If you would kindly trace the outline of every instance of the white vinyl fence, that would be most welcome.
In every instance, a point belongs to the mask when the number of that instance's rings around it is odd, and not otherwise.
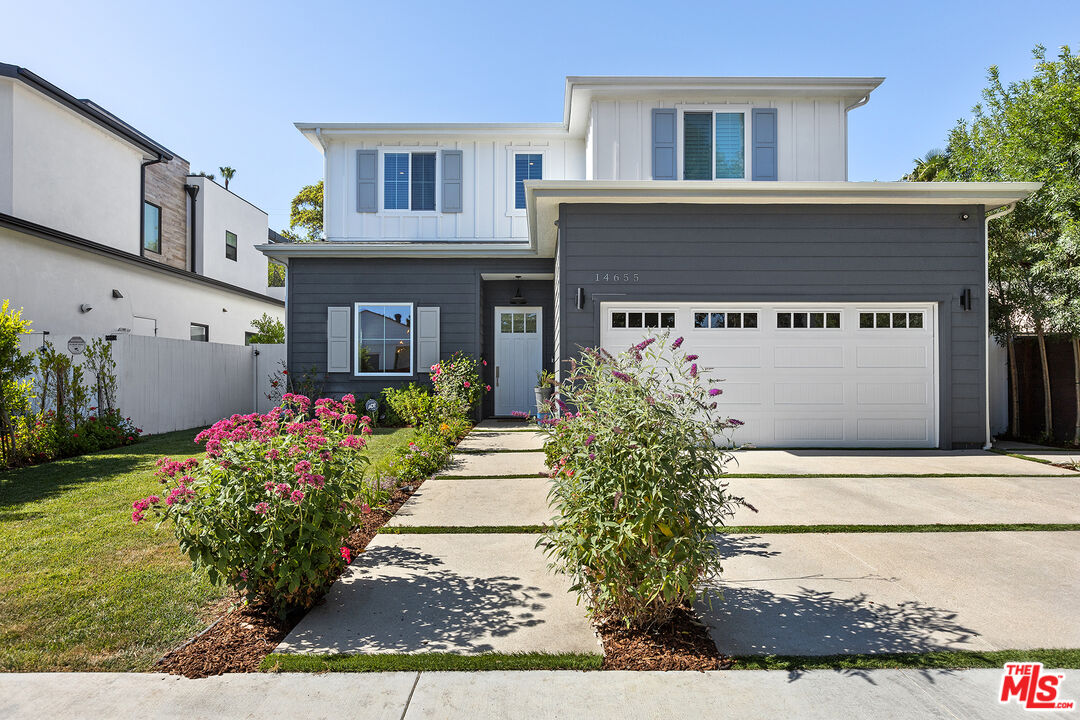
[[[265,397],[269,383],[267,376],[285,356],[284,345],[263,345],[241,346],[132,335],[120,335],[112,344],[118,384],[117,407],[148,435],[208,425],[232,414],[267,410],[271,404]]]

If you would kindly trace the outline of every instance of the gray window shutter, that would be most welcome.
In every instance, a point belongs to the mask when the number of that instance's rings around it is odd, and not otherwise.
[[[441,190],[442,200],[442,211],[449,213],[459,213],[463,211],[462,195],[463,183],[463,150],[442,150],[442,186]]]
[[[773,108],[753,108],[751,121],[752,127],[752,180],[778,181],[778,161],[777,140],[778,136],[777,117],[777,110]]]
[[[327,372],[349,372],[351,355],[350,348],[350,307],[327,307]]]
[[[430,373],[430,368],[440,361],[440,307],[417,307],[418,326],[417,341],[417,373]]]
[[[378,211],[378,165],[377,150],[357,150],[357,212],[371,213]]]
[[[677,114],[675,108],[653,108],[652,113],[652,176],[654,180],[677,180],[676,171],[677,165],[676,160]]]

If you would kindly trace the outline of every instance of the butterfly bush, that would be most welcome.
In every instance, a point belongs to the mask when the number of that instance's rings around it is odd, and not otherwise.
[[[547,431],[546,451],[553,481],[548,500],[558,514],[540,541],[555,571],[568,575],[593,616],[601,621],[618,620],[629,626],[649,627],[667,621],[676,608],[689,606],[722,570],[713,535],[745,500],[731,496],[721,477],[730,458],[731,433],[740,422],[725,417],[719,404],[721,389],[681,349],[682,337],[671,341],[665,336],[647,339],[614,357],[601,349],[585,349],[561,384]]]
[[[483,360],[477,361],[474,357],[462,352],[456,352],[451,357],[432,366],[430,378],[435,388],[436,396],[448,405],[450,414],[471,418],[484,393],[491,390],[490,386],[481,383],[479,366],[488,364]]]
[[[375,507],[388,501],[389,489],[364,480],[369,459],[364,450],[371,427],[370,418],[357,415],[354,396],[346,395],[339,401],[324,397],[313,403],[307,396],[285,393],[281,405],[266,414],[234,415],[198,434],[195,441],[205,447],[204,459],[159,459],[157,472],[163,491],[133,503],[132,521],[141,522],[149,512],[172,525],[181,549],[190,557],[196,569],[205,568],[213,582],[225,582],[253,600],[267,602],[281,611],[313,605],[349,560],[341,550],[348,533]]]

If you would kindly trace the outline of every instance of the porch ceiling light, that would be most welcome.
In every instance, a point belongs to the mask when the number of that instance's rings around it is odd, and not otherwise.
[[[524,305],[527,301],[525,297],[521,294],[519,285],[515,292],[515,295],[509,300],[510,304],[517,305]]]

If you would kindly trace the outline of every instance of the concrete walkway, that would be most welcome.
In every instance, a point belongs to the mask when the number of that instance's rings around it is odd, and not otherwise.
[[[310,611],[279,646],[276,652],[312,654],[365,654],[449,652],[463,654],[531,652],[602,654],[601,646],[566,576],[553,576],[535,535],[512,533],[407,533],[409,527],[536,525],[549,521],[546,478],[455,479],[439,476],[429,479],[399,511],[390,524],[406,533],[378,535],[333,586],[324,602]],[[542,467],[542,452],[493,452],[485,454],[457,453],[454,463],[463,474],[524,474]],[[484,433],[479,442],[488,443],[488,436],[535,436],[535,432]]]
[[[1059,477],[887,478],[733,478],[728,481],[732,494],[746,498],[759,512],[739,509],[730,525],[954,524],[1080,523],[1080,474],[1069,477]]]
[[[448,467],[438,475],[443,476],[457,476],[485,478],[495,476],[517,475],[538,477],[547,475],[546,459],[543,452],[492,452],[481,454],[457,453]],[[534,435],[535,433],[516,432],[506,434],[521,435]]]
[[[999,704],[1000,669],[956,671],[918,671],[896,670],[783,672],[779,671],[679,672],[550,672],[291,674],[239,674],[195,680],[155,674],[69,673],[0,676],[0,716],[8,720],[47,718],[83,718],[91,720],[133,717],[188,720],[287,717],[297,720],[357,716],[372,720],[439,718],[476,720],[590,717],[599,720],[730,718],[793,718],[821,720],[928,718],[933,719],[987,719],[1031,717],[1017,703]],[[1064,699],[1080,699],[1080,671],[1065,671],[1061,694]],[[1076,712],[1042,711],[1038,718],[1074,717]]]
[[[996,532],[966,533],[791,534],[726,536],[717,542],[724,557],[723,602],[699,608],[720,651],[729,654],[830,655],[844,653],[921,652],[935,650],[984,650],[1080,647],[1080,572],[1080,532]]]
[[[737,462],[727,465],[727,472],[734,474],[817,475],[890,475],[901,476],[938,474],[1012,476],[1061,475],[1080,476],[1077,472],[1044,464],[980,450],[940,451],[936,450],[742,450],[735,453]]]

